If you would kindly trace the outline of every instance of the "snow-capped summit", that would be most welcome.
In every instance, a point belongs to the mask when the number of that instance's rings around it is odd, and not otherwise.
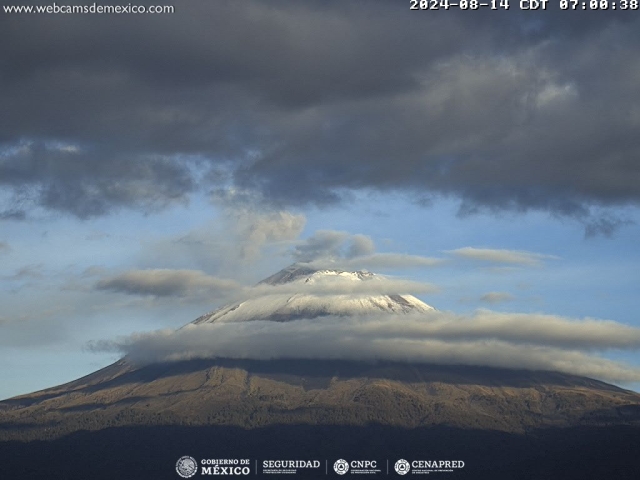
[[[363,271],[350,272],[332,269],[315,269],[303,264],[294,264],[260,282],[254,289],[255,295],[244,301],[228,305],[198,318],[192,323],[197,324],[220,322],[233,322],[259,320],[282,321],[317,318],[323,316],[350,316],[380,314],[401,314],[427,312],[434,308],[411,295],[394,292],[386,292],[386,277]]]
[[[259,282],[259,284],[276,285],[280,285],[302,280],[306,283],[317,281],[318,279],[330,277],[339,277],[343,279],[358,280],[368,280],[380,277],[372,273],[364,271],[349,272],[335,269],[313,269],[306,265],[296,263]]]

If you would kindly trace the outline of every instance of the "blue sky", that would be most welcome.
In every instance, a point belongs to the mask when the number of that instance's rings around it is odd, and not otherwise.
[[[522,345],[532,324],[560,347],[556,359],[567,359],[573,348],[632,366],[623,376],[638,390],[638,290],[640,175],[640,20],[624,11],[566,12],[551,4],[546,11],[481,11],[411,12],[406,3],[381,0],[188,1],[177,4],[174,15],[0,15],[0,311],[0,399],[59,384],[111,363],[120,354],[94,347],[98,343],[130,338],[132,333],[179,327],[236,296],[239,291],[310,253],[309,261],[368,266],[385,274],[435,284],[439,293],[421,294],[423,301],[471,321],[482,311],[522,314]]]
[[[606,319],[640,327],[636,315],[638,274],[637,224],[627,226],[610,238],[586,238],[581,226],[540,213],[499,215],[479,214],[467,219],[456,216],[457,203],[444,199],[426,208],[396,195],[366,194],[354,199],[347,207],[313,208],[291,213],[305,216],[307,222],[298,235],[281,242],[264,243],[255,257],[231,259],[232,265],[224,270],[228,277],[248,286],[293,262],[292,250],[317,231],[329,229],[370,236],[379,251],[442,258],[445,263],[430,267],[385,269],[383,273],[438,285],[439,293],[417,295],[424,301],[441,310],[470,315],[480,307],[502,312],[541,313],[580,318]],[[1,394],[3,398],[58,384],[89,373],[118,359],[116,354],[89,351],[86,345],[95,340],[110,340],[134,333],[179,327],[225,302],[225,298],[172,298],[167,301],[152,296],[130,297],[95,291],[94,286],[104,275],[137,269],[161,268],[202,270],[209,275],[218,275],[221,270],[215,250],[211,252],[208,265],[197,255],[190,257],[187,251],[165,252],[164,246],[195,231],[204,231],[217,242],[234,241],[218,231],[225,213],[202,196],[186,206],[178,206],[152,216],[131,212],[88,220],[43,215],[38,221],[7,223],[3,233],[10,250],[3,252],[2,296],[4,333],[0,353],[4,365]],[[548,256],[535,265],[507,265],[496,262],[456,259],[446,252],[465,247],[524,251]],[[638,365],[636,353],[610,351],[605,356]],[[508,294],[489,301],[482,297],[492,291]]]

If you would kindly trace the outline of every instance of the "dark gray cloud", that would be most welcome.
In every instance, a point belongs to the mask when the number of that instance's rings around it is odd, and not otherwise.
[[[89,218],[123,206],[151,210],[184,200],[197,189],[221,191],[234,186],[277,205],[338,202],[351,190],[364,189],[450,196],[461,199],[461,215],[481,211],[541,209],[578,219],[587,226],[587,234],[609,234],[628,220],[607,208],[640,203],[640,142],[637,133],[640,122],[640,20],[627,12],[559,12],[555,6],[544,12],[497,11],[459,12],[410,12],[407,4],[383,1],[342,1],[208,2],[195,0],[176,4],[176,14],[152,16],[2,15],[0,28],[0,187],[12,195],[2,214],[25,212],[37,205]]]
[[[26,211],[22,210],[14,209],[9,209],[0,211],[0,220],[22,220],[26,219]]]
[[[81,148],[74,145],[65,145],[28,142],[23,142],[16,148],[12,148],[0,157],[0,187],[15,189],[14,199],[23,204],[41,205],[51,209],[69,212],[81,218],[91,217],[109,212],[112,208],[125,206],[138,208],[148,211],[164,207],[172,203],[186,201],[188,193],[194,191],[194,182],[185,162],[181,162],[149,152],[148,154],[119,152],[110,148]],[[6,210],[3,216],[7,218],[20,219],[26,217],[22,210]]]
[[[629,219],[622,219],[611,214],[606,214],[589,220],[585,225],[585,237],[592,237],[602,235],[607,237],[611,237],[619,227],[632,223]]]

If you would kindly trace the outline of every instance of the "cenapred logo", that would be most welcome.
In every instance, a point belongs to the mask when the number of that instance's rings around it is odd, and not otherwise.
[[[334,464],[334,470],[337,474],[342,475],[346,474],[349,470],[349,465],[347,461],[343,459],[338,459]]]
[[[401,459],[396,462],[394,467],[396,472],[400,475],[404,475],[410,472],[410,465],[408,461],[404,459]]]
[[[197,473],[198,467],[198,463],[193,457],[189,456],[183,456],[177,461],[176,466],[176,470],[179,476],[183,478],[188,478],[192,477]]]

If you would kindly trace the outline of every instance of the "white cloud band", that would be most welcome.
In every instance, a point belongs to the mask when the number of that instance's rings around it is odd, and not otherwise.
[[[640,330],[609,321],[577,320],[554,316],[498,313],[485,311],[466,317],[438,311],[419,315],[388,315],[377,317],[324,317],[312,320],[298,320],[284,323],[264,321],[189,325],[177,331],[165,330],[135,335],[112,342],[98,342],[91,345],[91,349],[116,351],[126,354],[132,361],[142,363],[216,357],[264,360],[282,358],[403,361],[442,364],[480,365],[494,367],[542,370],[554,370],[617,382],[640,381],[640,370],[589,354],[590,351],[609,349],[640,349]]]

